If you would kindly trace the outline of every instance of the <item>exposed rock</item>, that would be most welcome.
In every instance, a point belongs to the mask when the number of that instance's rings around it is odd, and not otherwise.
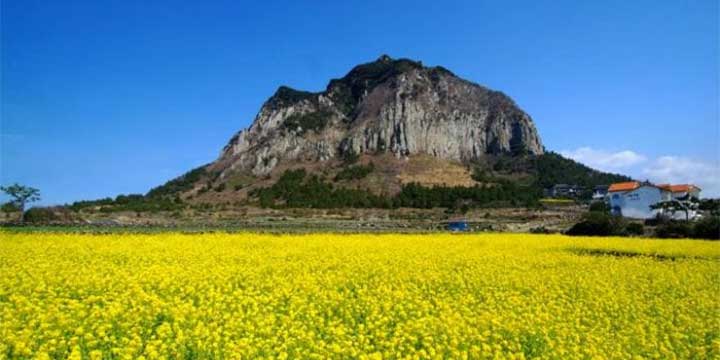
[[[405,59],[394,60],[384,54],[376,61],[355,67],[344,78],[331,80],[325,91],[317,93],[299,91],[283,86],[263,105],[251,126],[235,134],[211,168],[222,173],[232,170],[243,170],[259,176],[269,174],[279,163],[298,161],[329,161],[351,152],[357,154],[393,153],[397,158],[415,154],[426,154],[443,159],[466,162],[479,158],[486,154],[521,153],[542,154],[543,148],[532,119],[505,95],[462,79],[442,67],[425,67],[420,63]]]

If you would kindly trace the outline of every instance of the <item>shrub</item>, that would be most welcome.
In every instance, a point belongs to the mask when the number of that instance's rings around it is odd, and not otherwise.
[[[345,151],[342,153],[342,157],[343,163],[348,165],[353,164],[359,160],[360,157],[353,149]]]
[[[686,222],[674,221],[668,221],[659,224],[655,230],[655,237],[662,238],[687,238],[691,237],[692,233],[692,225]]]
[[[657,213],[655,217],[647,219],[644,220],[644,225],[647,226],[657,226],[664,223],[669,221],[670,219],[666,217],[660,213]]]
[[[16,203],[12,201],[7,201],[9,202],[3,203],[0,207],[0,211],[7,213],[12,213],[19,212],[20,208]]]
[[[596,202],[592,202],[589,207],[589,211],[592,212],[609,213],[609,205],[602,201],[598,201]]]
[[[471,177],[474,181],[479,182],[488,182],[492,181],[492,180],[486,171],[480,167],[474,167],[472,171]]]
[[[302,114],[293,114],[287,117],[283,122],[283,127],[285,128],[302,134],[309,130],[316,132],[318,132],[326,126],[332,114],[330,112],[322,110],[324,111],[318,111]]]
[[[694,224],[692,236],[695,238],[704,239],[716,240],[720,240],[720,216],[710,216],[700,220]]]
[[[42,224],[60,220],[60,219],[55,213],[52,209],[43,207],[33,207],[25,212],[24,221],[28,223]]]
[[[211,189],[211,186],[208,182],[207,184],[199,189],[197,193],[198,194],[203,194],[207,192]]]
[[[554,232],[550,230],[543,226],[537,226],[539,227],[534,227],[529,230],[530,233],[535,234],[551,234]]]
[[[373,163],[369,163],[368,165],[359,165],[349,166],[344,168],[336,175],[334,179],[335,181],[350,180],[360,179],[364,178],[371,173],[374,169]]]
[[[629,223],[625,228],[625,232],[627,235],[636,236],[640,236],[644,235],[644,228],[643,224],[637,223]]]
[[[572,236],[604,236],[621,235],[625,233],[625,221],[621,218],[598,212],[590,212],[585,214],[582,220],[571,227],[566,233]]]

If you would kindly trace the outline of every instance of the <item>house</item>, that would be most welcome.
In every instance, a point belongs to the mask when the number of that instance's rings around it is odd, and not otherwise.
[[[608,191],[609,204],[611,213],[614,215],[638,219],[650,219],[656,217],[659,211],[650,207],[662,201],[670,200],[671,196],[670,192],[647,182],[642,182],[632,181],[630,182],[615,183],[609,186]]]
[[[672,185],[668,184],[656,185],[646,182],[632,181],[612,184],[608,189],[608,200],[612,214],[629,218],[644,219],[650,219],[655,217],[663,212],[662,210],[651,209],[652,206],[663,201],[667,201],[675,199],[686,199],[688,195],[695,197],[699,197],[700,188],[690,184],[680,185]],[[677,219],[685,219],[685,213],[678,212],[669,215]],[[696,216],[695,211],[691,210],[688,217],[692,218]]]
[[[563,184],[556,184],[546,190],[544,194],[548,197],[557,198],[576,198],[580,196],[584,190],[584,188],[580,186],[575,185]]]
[[[687,199],[689,194],[690,197],[699,198],[701,189],[693,184],[680,184],[676,185],[666,184],[659,184],[657,186],[671,192],[673,199]]]
[[[607,197],[608,193],[609,186],[607,185],[597,185],[599,186],[595,186],[593,191],[592,198],[593,200],[598,201],[603,200]]]

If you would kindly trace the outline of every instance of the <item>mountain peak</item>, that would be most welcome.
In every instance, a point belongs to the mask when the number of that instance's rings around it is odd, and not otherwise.
[[[302,163],[331,163],[352,154],[359,155],[373,155],[389,153],[398,158],[419,155],[428,155],[438,159],[463,163],[478,160],[487,154],[516,153],[541,154],[543,148],[532,119],[505,95],[459,78],[443,67],[425,67],[418,61],[381,55],[377,60],[355,66],[345,76],[330,81],[325,91],[317,93],[303,91],[281,86],[265,104],[250,127],[234,136],[212,167],[221,173],[243,171],[254,176],[263,176],[271,173],[276,167]]]
[[[393,60],[390,56],[386,54],[382,54],[376,61],[377,62],[391,62]]]
[[[317,94],[312,92],[297,90],[288,86],[280,85],[274,94],[270,97],[266,103],[272,108],[276,109],[281,107],[288,106],[292,105],[301,101],[310,99],[314,98]]]

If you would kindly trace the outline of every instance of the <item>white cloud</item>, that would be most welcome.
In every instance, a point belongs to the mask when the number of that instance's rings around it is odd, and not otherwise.
[[[647,179],[655,183],[666,183],[679,184],[690,183],[699,186],[702,190],[702,197],[720,197],[720,165],[717,159],[715,163],[679,156],[662,156],[652,159],[646,156],[630,150],[616,151],[611,151],[586,147],[581,147],[575,150],[561,151],[562,155],[599,170],[610,172],[618,172],[640,180]]]
[[[575,150],[567,151],[561,151],[562,155],[587,165],[595,169],[612,172],[616,172],[637,165],[646,161],[647,157],[630,150],[626,150],[614,152],[603,150],[594,149],[589,147],[582,147]]]
[[[720,196],[720,165],[677,156],[661,156],[642,169],[642,174],[652,181],[659,183],[672,183],[677,184],[690,183],[698,185],[702,190],[702,195],[706,197],[716,197]]]

